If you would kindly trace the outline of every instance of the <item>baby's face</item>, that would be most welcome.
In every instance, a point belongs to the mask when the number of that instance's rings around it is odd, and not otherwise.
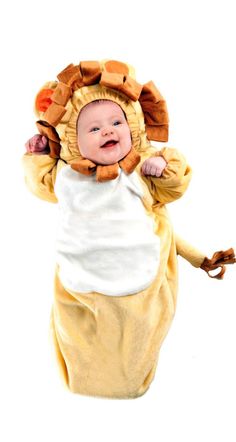
[[[97,164],[106,165],[114,164],[126,156],[131,149],[132,141],[129,127],[122,110],[119,105],[111,101],[104,101],[91,103],[86,106],[82,110],[78,120],[77,131],[77,138],[80,151],[83,157],[89,159]]]

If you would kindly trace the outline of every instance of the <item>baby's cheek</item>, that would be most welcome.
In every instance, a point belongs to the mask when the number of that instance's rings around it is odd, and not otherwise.
[[[86,155],[86,149],[84,149],[83,142],[79,139],[77,139],[77,147],[81,155],[85,157]]]

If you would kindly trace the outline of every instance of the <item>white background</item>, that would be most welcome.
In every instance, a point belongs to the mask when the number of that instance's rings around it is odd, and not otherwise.
[[[64,390],[54,364],[48,339],[49,318],[53,294],[54,254],[54,227],[56,219],[56,206],[42,201],[31,195],[25,187],[21,163],[25,141],[36,132],[35,119],[32,111],[34,96],[45,81],[56,79],[56,75],[70,63],[78,64],[82,60],[115,59],[128,62],[136,68],[137,80],[141,83],[153,80],[167,101],[170,118],[170,138],[167,145],[178,148],[186,156],[194,171],[192,182],[184,198],[168,206],[177,232],[211,257],[214,251],[235,246],[235,203],[236,123],[235,13],[233,1],[145,1],[134,4],[128,1],[66,2],[22,0],[18,2],[7,1],[1,12],[1,186],[1,314],[1,389],[3,441],[102,441],[141,440],[168,442],[177,441],[236,441],[235,417],[236,377],[235,339],[236,279],[234,267],[230,265],[223,281],[212,280],[200,270],[194,268],[179,258],[180,279],[177,312],[171,329],[163,345],[155,378],[148,391],[143,397],[133,400],[107,400],[74,395]]]

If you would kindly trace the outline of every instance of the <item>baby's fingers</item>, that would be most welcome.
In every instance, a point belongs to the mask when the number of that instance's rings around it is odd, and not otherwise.
[[[46,149],[48,142],[47,137],[43,136],[39,134],[36,134],[28,140],[25,144],[26,149],[28,153],[41,153]]]
[[[141,171],[143,175],[148,175],[150,171],[150,167],[151,167],[149,163],[148,162],[144,162],[142,166]]]

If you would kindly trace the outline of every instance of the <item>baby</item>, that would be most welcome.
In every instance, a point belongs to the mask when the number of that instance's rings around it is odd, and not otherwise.
[[[165,205],[181,197],[187,188],[191,177],[191,170],[183,156],[176,149],[164,147],[160,151],[151,146],[149,140],[168,141],[168,117],[165,101],[151,81],[142,87],[136,82],[132,68],[126,64],[111,60],[102,62],[83,62],[78,66],[70,65],[58,75],[59,82],[49,82],[36,96],[36,111],[40,119],[37,124],[40,134],[33,137],[26,143],[27,152],[23,158],[26,182],[31,191],[39,197],[58,204],[60,214],[57,233],[54,301],[51,316],[51,330],[59,367],[66,385],[74,393],[111,398],[135,398],[145,393],[154,377],[160,348],[171,324],[175,312],[177,291],[177,252],[185,257],[194,265],[208,271],[220,266],[220,278],[225,271],[222,263],[235,262],[233,251],[219,252],[210,261],[203,254],[175,236]]]

